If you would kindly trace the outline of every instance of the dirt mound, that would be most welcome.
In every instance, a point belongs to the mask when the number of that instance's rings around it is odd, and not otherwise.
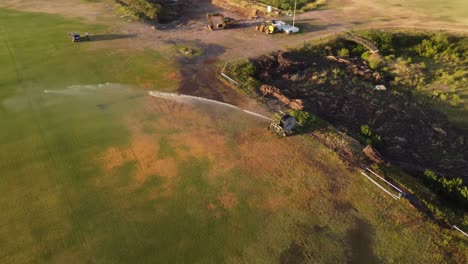
[[[451,125],[445,116],[412,100],[411,96],[394,91],[390,88],[385,91],[374,90],[375,85],[385,84],[379,73],[373,71],[359,58],[344,59],[331,56],[307,56],[298,52],[292,51],[257,58],[251,62],[257,67],[257,79],[266,85],[275,87],[282,96],[289,100],[298,99],[302,101],[305,110],[316,114],[343,130],[351,132],[355,137],[359,137],[360,125],[367,124],[371,128],[372,132],[381,136],[384,145],[379,149],[385,159],[394,162],[410,172],[420,173],[427,169],[432,169],[447,177],[462,177],[464,182],[468,182],[468,149],[466,144],[467,132],[458,129]],[[268,95],[276,101],[274,94]]]
[[[263,95],[271,95],[273,96],[286,105],[293,109],[298,110],[302,110],[303,108],[303,104],[302,100],[298,99],[294,99],[290,100],[290,99],[283,95],[279,89],[275,87],[267,85],[263,85],[260,87],[260,91],[261,91]]]
[[[384,160],[379,152],[374,148],[370,145],[367,145],[363,150],[364,154],[374,162],[379,164],[384,163]]]

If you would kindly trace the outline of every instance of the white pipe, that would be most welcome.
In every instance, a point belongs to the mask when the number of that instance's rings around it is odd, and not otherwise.
[[[376,176],[380,179],[388,184],[396,190],[401,194],[403,194],[403,196],[406,196],[406,193],[402,191],[402,190],[398,188],[394,185],[386,180],[382,177],[370,169],[366,167],[366,171],[367,170]]]
[[[453,227],[452,225],[452,230],[454,228],[466,236],[468,236],[468,234],[466,233],[462,230],[454,225]]]
[[[221,73],[222,76],[229,80],[229,81],[237,86],[239,85],[239,83],[225,74],[226,73]]]
[[[400,197],[390,192],[374,180],[367,175],[366,173],[361,171],[361,174],[368,178],[370,181],[376,185],[385,192],[389,195],[396,200],[400,199]]]

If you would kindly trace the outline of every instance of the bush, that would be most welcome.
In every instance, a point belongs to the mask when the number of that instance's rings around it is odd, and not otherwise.
[[[373,30],[369,31],[365,31],[361,33],[376,43],[381,53],[386,54],[394,52],[393,42],[393,38],[392,34],[380,31]]]
[[[297,126],[297,130],[304,132],[310,131],[312,129],[320,127],[324,124],[324,121],[319,118],[315,115],[311,113],[304,111],[292,109],[288,111],[288,114],[294,117],[301,126]]]
[[[130,9],[134,12],[140,17],[146,19],[152,20],[156,20],[158,17],[158,15],[161,10],[161,5],[157,3],[152,3],[146,0],[114,0],[118,3],[125,6]]]
[[[259,2],[276,7],[283,10],[293,10],[294,8],[295,0],[259,0]],[[297,0],[297,9],[301,9],[305,7],[309,4],[317,1],[315,0]]]
[[[344,48],[342,48],[338,53],[339,56],[342,57],[346,58],[349,57],[350,52],[349,51],[348,49]]]
[[[370,145],[376,148],[380,148],[382,146],[382,142],[381,137],[380,135],[373,134],[369,126],[367,125],[361,125],[360,130],[361,141],[367,145]]]
[[[240,62],[230,64],[225,70],[227,74],[234,79],[239,82],[238,88],[248,94],[253,94],[257,87],[261,85],[259,81],[254,78],[256,72],[256,68],[252,63],[248,61]]]
[[[249,62],[242,65],[237,68],[237,74],[246,77],[252,77],[254,76],[256,72],[256,68],[255,67],[252,63]]]
[[[369,52],[371,51],[365,51],[361,56],[362,59],[367,61],[371,69],[376,69],[380,67],[382,63],[382,59],[381,58],[378,54],[373,54]]]
[[[468,187],[463,185],[463,180],[460,178],[456,178],[448,179],[444,177],[440,177],[436,172],[428,169],[426,169],[424,173],[424,180],[428,187],[429,187],[435,192],[443,196],[448,199],[456,202],[462,205],[466,206],[468,203]]]
[[[414,88],[423,87],[426,83],[426,79],[425,69],[426,67],[424,63],[412,63],[412,60],[410,58],[406,59],[399,57],[393,65],[392,72],[397,76],[394,80],[394,84]]]
[[[424,57],[431,58],[435,60],[456,63],[460,61],[463,55],[456,43],[451,43],[448,36],[444,34],[441,33],[437,34],[433,34],[430,38],[422,40],[423,41],[414,48],[414,49],[418,55]]]

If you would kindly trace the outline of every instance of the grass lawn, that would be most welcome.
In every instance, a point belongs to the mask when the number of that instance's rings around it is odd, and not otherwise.
[[[466,241],[447,230],[442,230],[410,207],[407,201],[393,201],[357,174],[349,172],[336,155],[313,140],[299,136],[279,140],[266,131],[264,122],[231,109],[203,104],[176,102],[149,97],[143,88],[169,90],[178,84],[166,76],[177,70],[170,60],[156,51],[131,52],[124,53],[94,48],[93,42],[74,44],[67,39],[67,32],[78,30],[106,34],[105,28],[50,15],[25,13],[0,8],[0,121],[0,206],[2,213],[0,220],[0,263],[46,262],[51,263],[156,263],[160,262],[191,263],[297,263],[301,262],[332,263],[352,262],[433,263],[466,261]]]
[[[395,6],[403,7],[403,8],[419,10],[432,14],[436,17],[447,18],[445,19],[460,18],[465,18],[468,11],[468,3],[463,0],[450,0],[448,1],[430,0],[400,1],[401,0],[384,0],[377,2],[382,2],[388,5]]]

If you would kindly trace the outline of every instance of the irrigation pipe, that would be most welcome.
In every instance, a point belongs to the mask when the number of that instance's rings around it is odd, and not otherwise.
[[[406,195],[406,193],[400,189],[396,187],[396,186],[389,182],[379,175],[368,168],[366,166],[366,170],[367,170],[380,179],[388,184],[400,193],[398,194],[401,195],[402,193],[404,198]]]
[[[373,179],[366,174],[365,172],[361,172],[361,174],[368,178],[370,181],[376,185],[385,192],[389,195],[396,200],[400,199],[400,197],[392,193],[386,189],[378,183]]]
[[[468,236],[467,232],[466,234],[465,232],[454,225],[453,224],[452,229],[455,229],[462,233],[463,235]]]

